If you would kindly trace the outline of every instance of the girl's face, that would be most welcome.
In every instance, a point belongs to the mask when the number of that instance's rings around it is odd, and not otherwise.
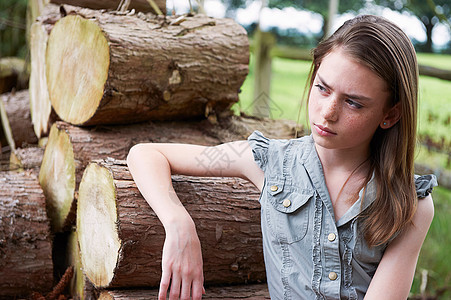
[[[386,82],[363,64],[359,63],[339,48],[329,53],[323,60],[318,70],[310,93],[308,106],[309,112],[309,119],[315,143],[319,146],[329,149],[340,149],[364,151],[369,151],[369,144],[376,130],[380,126],[387,129],[391,124],[384,124],[387,120],[390,111],[387,106],[390,95]]]

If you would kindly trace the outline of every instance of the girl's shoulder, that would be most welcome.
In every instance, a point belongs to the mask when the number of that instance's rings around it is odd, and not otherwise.
[[[434,187],[438,185],[437,179],[435,175],[431,174],[427,174],[429,175],[415,175],[414,177],[416,190],[418,198],[421,199],[426,198],[432,191]]]
[[[300,145],[305,144],[305,146],[309,146],[313,145],[313,139],[311,135],[308,135],[297,138],[287,139],[268,138],[264,134],[257,130],[255,130],[248,138],[249,144],[264,148],[269,148],[270,146],[275,147],[285,147],[290,144],[295,144]]]
[[[282,172],[282,170],[286,170],[287,166],[304,162],[315,147],[311,136],[304,136],[299,138],[287,139],[274,139],[266,137],[259,131],[254,131],[248,138],[248,142],[252,150],[255,160],[261,169],[265,171],[270,170],[277,173]]]

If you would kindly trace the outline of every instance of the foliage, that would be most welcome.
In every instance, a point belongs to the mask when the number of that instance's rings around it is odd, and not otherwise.
[[[25,57],[27,52],[27,49],[25,37],[27,0],[0,0],[0,57],[10,56]]]
[[[435,211],[434,218],[422,248],[418,262],[413,284],[411,291],[414,294],[420,294],[420,287],[422,279],[422,270],[427,271],[428,279],[425,292],[430,296],[439,294],[445,290],[439,299],[450,299],[451,295],[451,272],[450,274],[451,258],[448,247],[451,243],[451,220],[449,216],[451,213],[451,191],[440,187],[435,187],[433,193],[434,205]],[[436,298],[427,298],[431,300]]]
[[[450,27],[451,17],[451,2],[448,0],[402,0],[404,1],[396,0],[373,0],[376,4],[388,7],[391,9],[401,12],[408,10],[418,18],[423,24],[426,31],[427,40],[421,50],[425,52],[432,52],[432,31],[435,25],[441,22],[447,23]]]
[[[267,3],[269,8],[277,8],[282,9],[286,7],[294,7],[298,9],[309,10],[316,13],[320,14],[323,18],[323,35],[325,31],[325,26],[327,26],[328,14],[328,10],[329,0],[297,0],[293,1],[287,0],[268,0]],[[340,0],[339,2],[338,13],[340,14],[351,11],[356,12],[363,8],[367,0]],[[240,8],[245,6],[246,2],[245,0],[225,0],[226,4],[228,8],[228,14],[233,16],[233,12]],[[322,38],[322,34],[320,37],[317,37],[318,40]]]

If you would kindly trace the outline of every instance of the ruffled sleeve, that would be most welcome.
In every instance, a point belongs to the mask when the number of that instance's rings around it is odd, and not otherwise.
[[[269,139],[265,137],[262,133],[258,131],[254,131],[248,138],[248,142],[251,147],[253,153],[254,159],[254,160],[257,164],[262,170],[265,170],[268,161],[268,157]]]
[[[415,182],[416,190],[418,198],[424,198],[428,196],[432,191],[433,187],[437,186],[438,185],[437,180],[435,175],[429,174],[431,175],[415,175]]]

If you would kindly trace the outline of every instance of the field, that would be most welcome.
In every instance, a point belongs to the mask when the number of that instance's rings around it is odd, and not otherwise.
[[[417,162],[425,163],[433,168],[438,168],[451,170],[451,164],[450,160],[451,152],[451,82],[428,77],[420,76],[419,99],[419,124],[418,133],[422,146],[418,147]],[[430,295],[439,295],[444,290],[444,294],[438,299],[449,299],[451,295],[451,257],[448,250],[451,245],[451,191],[440,187],[434,189],[435,216],[427,237],[421,252],[411,293],[419,296],[422,277],[428,279],[425,292]],[[272,67],[272,76],[270,97],[272,101],[270,109],[272,118],[298,120],[300,124],[306,124],[305,111],[300,111],[300,106],[307,78],[310,68],[310,62],[284,59],[274,57]],[[243,85],[240,100],[234,107],[235,112],[241,111],[248,114],[252,114],[253,86],[254,79],[253,68],[253,57],[251,56],[249,75]],[[451,56],[419,54],[418,59],[419,63],[436,67],[451,69]],[[439,151],[429,151],[424,144],[434,148]]]

